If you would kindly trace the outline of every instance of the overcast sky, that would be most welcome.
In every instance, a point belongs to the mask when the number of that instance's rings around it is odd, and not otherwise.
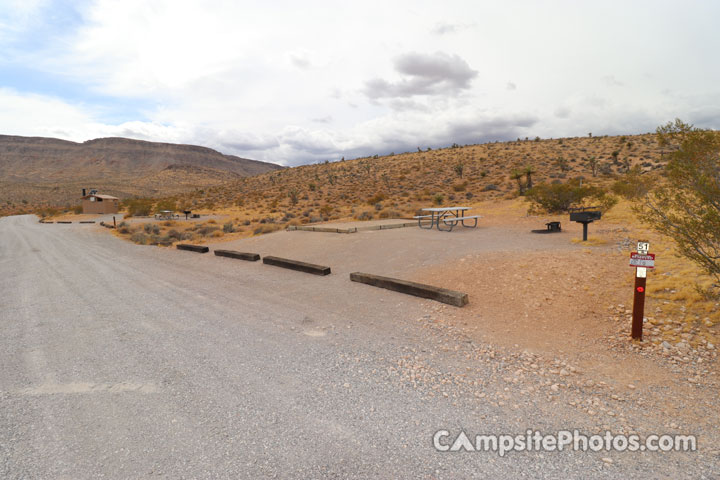
[[[412,1],[152,0],[0,0],[0,133],[61,138],[78,141],[110,136],[204,145],[235,155],[290,165],[443,146],[530,137],[555,137],[648,132],[676,117],[703,127],[720,128],[720,1]]]

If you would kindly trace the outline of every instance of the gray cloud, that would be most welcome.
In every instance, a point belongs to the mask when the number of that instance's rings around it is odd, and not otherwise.
[[[432,33],[438,35],[444,35],[450,33],[455,33],[460,27],[461,25],[444,23],[440,22],[431,30]]]
[[[467,62],[456,55],[451,55],[441,52],[437,52],[433,54],[409,53],[397,57],[394,62],[395,70],[405,77],[396,82],[390,82],[384,79],[378,78],[367,81],[364,90],[365,95],[371,99],[411,97],[417,95],[425,95],[456,94],[463,90],[468,89],[472,80],[477,76],[478,72],[470,68]]]
[[[624,83],[623,83],[616,79],[614,75],[607,75],[603,77],[602,78],[603,82],[608,86],[624,86]]]
[[[313,118],[311,120],[312,122],[317,123],[327,124],[332,123],[333,119],[333,117],[328,115],[328,116]]]
[[[245,137],[236,137],[231,140],[220,141],[220,143],[224,149],[225,148],[235,151],[251,152],[264,151],[276,148],[280,145],[278,139],[270,137],[263,138],[247,136]]]
[[[295,53],[290,55],[290,59],[292,64],[298,68],[302,69],[306,69],[310,67],[311,63],[309,59],[304,55]]]
[[[556,108],[554,112],[554,116],[558,118],[568,118],[570,115],[571,111],[568,107],[564,106],[559,106],[561,107]]]
[[[528,130],[539,122],[538,118],[530,115],[467,118],[438,124],[434,129],[427,128],[427,119],[418,123],[397,122],[388,117],[388,122],[375,125],[369,130],[349,137],[334,131],[322,131],[293,127],[285,128],[277,137],[277,142],[264,149],[258,149],[256,144],[250,145],[253,149],[248,149],[240,142],[224,142],[219,150],[248,158],[253,158],[280,163],[287,166],[294,166],[328,160],[335,161],[343,157],[347,159],[369,156],[416,151],[417,147],[425,148],[429,147],[436,148],[446,147],[454,143],[463,145],[515,139],[529,135]]]

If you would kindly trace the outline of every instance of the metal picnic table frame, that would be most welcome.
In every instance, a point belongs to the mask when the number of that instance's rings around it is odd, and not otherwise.
[[[439,231],[450,231],[459,223],[468,228],[475,228],[477,225],[477,220],[481,216],[464,217],[463,212],[471,209],[468,207],[457,206],[453,207],[443,207],[423,208],[422,211],[431,213],[428,215],[417,216],[419,227],[425,229],[432,229],[434,224]],[[423,226],[423,219],[427,219],[430,216],[430,226]],[[473,225],[466,225],[465,221],[471,218],[475,221]],[[450,227],[446,229],[441,227],[441,222]]]

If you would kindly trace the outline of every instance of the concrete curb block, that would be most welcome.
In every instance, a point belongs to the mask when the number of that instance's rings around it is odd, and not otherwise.
[[[71,221],[58,221],[55,223],[60,224],[70,224],[73,222]]]
[[[342,228],[323,227],[317,226],[301,225],[297,226],[293,225],[287,227],[286,231],[308,231],[317,232],[340,233],[355,233],[361,231],[369,231],[384,230],[411,227],[416,227],[418,224],[416,220],[412,222],[405,222],[394,224],[379,225]]]
[[[83,224],[94,224],[97,222],[93,221],[81,221],[78,223]]]
[[[317,265],[299,261],[287,259],[271,256],[267,256],[262,259],[264,264],[271,265],[294,270],[317,275],[329,275],[331,272],[331,268],[326,266]]]
[[[359,272],[350,273],[350,280],[356,282],[362,283],[403,293],[433,300],[459,307],[462,307],[468,303],[468,294],[460,292],[408,281]]]
[[[251,253],[241,252],[230,250],[214,250],[214,254],[217,256],[227,257],[231,258],[244,260],[249,261],[256,261],[260,260],[260,255],[255,253]]]
[[[209,247],[205,246],[194,245],[186,244],[179,244],[175,247],[179,250],[183,250],[192,251],[198,253],[205,253],[209,252]]]

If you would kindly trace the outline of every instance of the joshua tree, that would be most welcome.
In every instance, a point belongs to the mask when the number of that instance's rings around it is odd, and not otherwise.
[[[560,170],[564,172],[570,170],[570,168],[567,160],[562,157],[559,157],[555,159],[556,166],[557,165],[558,166]]]
[[[588,158],[588,164],[590,165],[592,173],[592,176],[595,177],[597,176],[598,165],[598,161],[596,157],[592,156]]]
[[[461,178],[463,177],[464,165],[463,163],[459,162],[456,164],[455,164],[453,168],[456,174]]]
[[[526,177],[527,181],[526,185],[527,189],[529,189],[533,188],[532,176],[536,171],[534,167],[530,165],[528,165],[524,168],[523,172]]]
[[[299,196],[298,192],[296,188],[294,188],[290,190],[288,194],[292,205],[297,205]]]
[[[513,170],[511,173],[511,179],[516,180],[518,185],[519,193],[520,196],[524,195],[525,189],[522,180],[526,173],[522,170]]]

